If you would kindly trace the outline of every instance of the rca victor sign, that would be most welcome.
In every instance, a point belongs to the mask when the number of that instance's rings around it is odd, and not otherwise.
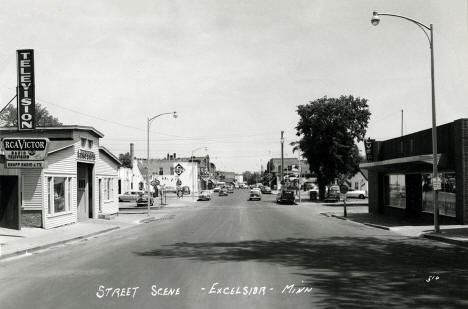
[[[47,155],[49,142],[48,138],[21,138],[11,137],[11,138],[2,138],[2,147],[4,151],[6,162],[6,168],[43,168],[45,159]]]
[[[17,103],[18,131],[31,130],[35,130],[35,101],[34,68],[34,52],[31,48],[26,50],[17,50],[17,68],[18,72],[17,89]]]

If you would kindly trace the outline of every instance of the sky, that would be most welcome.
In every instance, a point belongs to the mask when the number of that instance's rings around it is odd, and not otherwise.
[[[437,125],[468,117],[468,14],[467,1],[407,0],[306,0],[302,1],[266,0],[142,0],[60,1],[2,0],[0,4],[0,103],[2,107],[14,96],[16,84],[16,49],[35,49],[36,101],[65,124],[92,126],[104,134],[101,144],[116,154],[128,152],[130,143],[135,143],[135,156],[146,157],[147,119],[162,113],[177,111],[177,118],[166,115],[153,119],[150,128],[150,157],[157,158],[172,153],[182,156],[209,154],[219,170],[241,172],[246,170],[260,171],[271,157],[280,157],[280,132],[285,130],[285,157],[298,156],[289,144],[296,140],[297,106],[325,96],[351,95],[367,99],[371,113],[367,136],[379,140],[400,136],[402,109],[404,134],[431,128],[430,48],[426,36],[416,25],[402,19],[382,16],[379,26],[373,27],[370,22],[373,11],[403,15],[434,26],[434,42]]]

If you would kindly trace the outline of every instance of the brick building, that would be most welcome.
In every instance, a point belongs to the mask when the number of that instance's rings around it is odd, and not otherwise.
[[[432,178],[432,130],[428,129],[385,141],[376,141],[372,143],[373,150],[371,154],[374,158],[373,162],[361,163],[360,168],[368,170],[369,182],[369,212],[393,216],[419,218],[429,222],[433,219]],[[438,167],[442,185],[438,198],[439,211],[441,223],[457,223],[464,224],[468,223],[468,119],[461,119],[437,127],[438,159]]]

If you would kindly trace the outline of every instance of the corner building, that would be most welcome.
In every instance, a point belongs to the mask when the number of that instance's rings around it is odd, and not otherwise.
[[[432,129],[425,130],[384,141],[376,141],[372,143],[374,161],[360,164],[361,169],[368,169],[369,179],[369,212],[402,218],[415,218],[428,223],[433,220],[433,205],[432,172],[433,163],[432,148]],[[468,119],[460,119],[437,127],[438,159],[438,172],[441,179],[441,189],[438,195],[438,200],[440,219],[440,224],[468,224]]]
[[[48,127],[38,128],[33,131],[18,131],[14,128],[0,128],[0,138],[10,137],[15,138],[40,137],[49,139],[48,155],[45,159],[43,168],[6,168],[5,158],[0,158],[0,227],[19,229],[23,226],[34,227],[40,227],[48,229],[94,218],[110,218],[118,214],[118,170],[120,163],[117,157],[104,147],[100,146],[100,140],[104,135],[92,127],[78,126],[64,126],[60,127]]]

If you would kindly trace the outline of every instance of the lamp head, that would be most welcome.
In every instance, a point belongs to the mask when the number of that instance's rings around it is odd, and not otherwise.
[[[178,116],[176,111],[174,111],[173,114],[173,118],[177,118]]]
[[[372,25],[377,26],[379,24],[380,20],[380,18],[377,11],[374,11],[373,14],[371,21]]]

